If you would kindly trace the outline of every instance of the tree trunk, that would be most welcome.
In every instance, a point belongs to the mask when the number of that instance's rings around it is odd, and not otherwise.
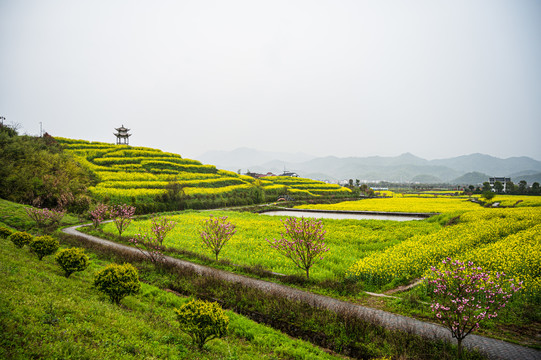
[[[459,360],[462,359],[462,339],[458,338],[457,337],[458,349],[458,358]]]

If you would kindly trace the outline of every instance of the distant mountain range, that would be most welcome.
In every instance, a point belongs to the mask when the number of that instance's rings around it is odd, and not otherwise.
[[[280,175],[284,170],[293,171],[303,177],[319,180],[337,181],[347,179],[358,179],[362,181],[372,181],[467,184],[478,184],[482,183],[492,176],[502,176],[509,177],[516,183],[523,179],[530,184],[536,181],[541,183],[541,162],[528,157],[515,157],[503,159],[483,154],[474,154],[445,159],[426,160],[409,153],[394,157],[383,157],[379,156],[338,158],[334,156],[322,157],[315,157],[301,153],[296,154],[268,152],[247,148],[241,148],[231,151],[216,151],[208,152],[198,157],[202,162],[215,165],[219,168],[237,172],[240,168],[243,174],[248,171],[262,173],[272,172]]]

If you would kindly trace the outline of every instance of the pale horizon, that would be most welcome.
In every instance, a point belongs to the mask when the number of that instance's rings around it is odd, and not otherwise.
[[[243,147],[272,152],[305,153],[315,157],[335,156],[339,157],[396,156],[407,152],[429,161],[479,153],[505,159],[524,156],[541,161],[541,2],[527,0],[433,1],[276,1],[271,3],[254,1],[162,1],[158,3],[115,0],[104,2],[67,1],[0,1],[0,113],[8,124],[20,124],[20,132],[37,135],[41,128],[54,136],[113,143],[115,128],[123,125],[133,130],[129,145],[153,147],[194,159],[211,150],[228,151]]]

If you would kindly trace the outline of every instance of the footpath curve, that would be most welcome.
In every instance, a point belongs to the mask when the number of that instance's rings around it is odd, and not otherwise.
[[[347,310],[363,318],[370,319],[377,319],[381,325],[391,329],[399,329],[412,332],[425,337],[453,341],[449,330],[439,325],[425,322],[404,316],[395,314],[350,303],[329,297],[300,290],[283,285],[244,276],[174,258],[167,256],[165,261],[179,267],[191,269],[202,276],[211,275],[226,281],[238,283],[267,292],[284,296],[334,311]],[[499,360],[541,360],[541,351],[478,335],[470,335],[463,340],[463,345],[470,349],[477,349],[490,359]],[[80,237],[88,241],[106,246],[115,249],[120,249],[140,254],[136,248],[124,245],[79,232],[78,228],[87,225],[79,225],[62,229],[64,233]]]

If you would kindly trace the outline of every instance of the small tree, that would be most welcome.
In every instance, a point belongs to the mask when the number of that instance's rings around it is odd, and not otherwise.
[[[32,235],[25,232],[14,232],[7,238],[10,240],[17,246],[15,247],[21,248],[28,244],[32,241],[33,237]]]
[[[68,249],[64,249],[58,252],[55,258],[56,261],[64,271],[67,279],[72,273],[85,270],[90,264],[89,257],[85,254],[83,249],[79,248],[72,248]]]
[[[52,230],[57,227],[60,223],[65,214],[65,210],[61,210],[49,209],[45,208],[41,209],[32,207],[26,207],[25,210],[27,214],[31,219],[35,221],[38,228],[44,231]]]
[[[123,204],[125,205],[117,205],[113,206],[110,212],[111,217],[119,233],[119,239],[121,235],[131,223],[132,218],[135,213],[136,208],[134,206]]]
[[[431,266],[432,276],[424,279],[434,287],[433,294],[433,302],[431,306],[437,318],[452,332],[452,337],[457,339],[458,345],[458,358],[462,357],[462,340],[468,335],[480,327],[480,323],[485,320],[497,317],[497,311],[505,306],[514,292],[520,290],[522,283],[514,284],[513,279],[505,280],[505,274],[485,272],[479,267],[475,267],[472,262],[465,263],[448,258],[442,261],[443,266],[440,270]],[[508,286],[501,286],[506,282]]]
[[[137,234],[132,238],[128,241],[131,243],[150,261],[154,263],[162,262],[165,258],[162,252],[163,247],[157,237],[152,234],[146,233],[141,231],[139,234]]]
[[[163,245],[163,242],[168,233],[176,226],[176,222],[171,220],[165,216],[158,217],[152,217],[151,222],[151,230],[155,237],[157,241],[160,245]]]
[[[176,222],[169,220],[166,216],[154,217],[151,220],[150,232],[145,232],[140,229],[140,233],[135,235],[132,239],[129,240],[143,255],[153,263],[157,263],[166,259],[162,252],[164,248],[163,246],[163,242],[166,236],[175,226]]]
[[[323,259],[323,254],[329,250],[324,243],[324,238],[326,231],[324,231],[322,222],[314,219],[306,219],[303,217],[299,219],[291,217],[282,221],[286,231],[285,237],[283,233],[281,239],[275,239],[272,241],[265,239],[269,244],[280,253],[291,260],[297,267],[305,271],[307,279],[309,279],[309,272],[313,265]]]
[[[107,216],[109,211],[109,206],[105,204],[98,204],[93,210],[89,212],[91,218],[95,229],[99,228],[98,227],[104,220]]]
[[[178,309],[175,309],[180,326],[180,330],[186,333],[191,337],[194,344],[202,351],[205,343],[213,339],[225,336],[229,322],[229,318],[225,314],[222,308],[215,302],[212,303],[200,300],[192,300],[185,304]]]
[[[218,255],[223,247],[236,232],[235,228],[236,226],[227,220],[227,216],[214,218],[211,214],[210,218],[203,221],[202,228],[200,235],[204,243],[210,250],[214,252],[216,261],[218,260]]]
[[[494,190],[498,193],[499,193],[503,192],[504,186],[500,181],[496,181],[494,184]]]
[[[39,236],[35,238],[30,242],[29,246],[32,252],[33,252],[37,255],[40,262],[44,256],[52,255],[57,251],[60,246],[59,241],[51,236],[46,235],[44,236]]]
[[[94,286],[100,291],[106,294],[114,304],[119,304],[124,297],[138,293],[141,286],[139,280],[137,269],[132,265],[128,263],[122,265],[116,264],[110,264],[100,271],[95,274],[94,281]]]
[[[495,196],[495,193],[493,191],[489,190],[488,191],[484,191],[481,196],[487,201],[488,201],[492,200]]]

